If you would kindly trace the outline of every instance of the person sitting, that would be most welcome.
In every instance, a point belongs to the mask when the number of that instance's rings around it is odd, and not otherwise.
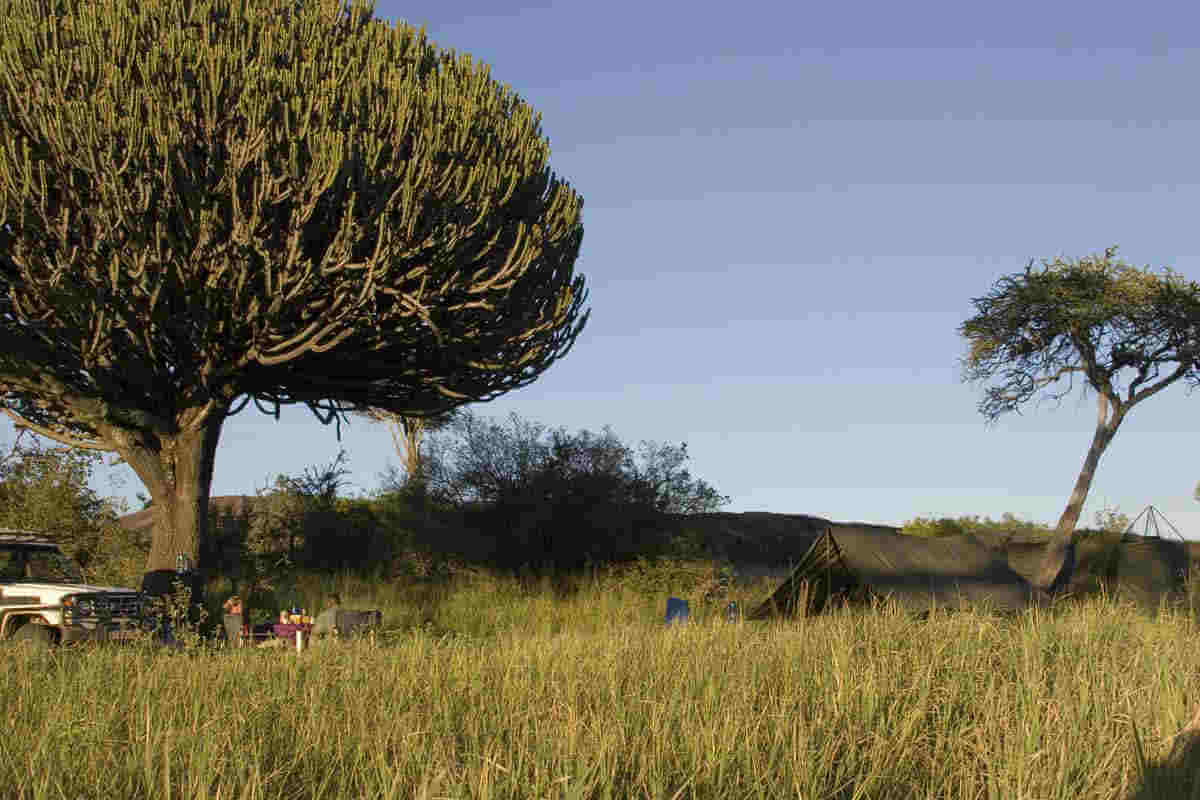
[[[246,622],[241,598],[237,595],[232,595],[223,603],[224,615],[224,630],[226,638],[231,646],[240,646],[244,635],[247,631]]]
[[[319,636],[336,633],[337,617],[338,613],[341,609],[341,600],[339,594],[333,593],[328,596],[331,605],[325,609],[316,617],[312,632],[314,636]]]

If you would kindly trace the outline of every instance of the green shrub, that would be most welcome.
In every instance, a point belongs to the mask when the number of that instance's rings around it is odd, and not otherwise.
[[[25,431],[20,431],[8,452],[0,461],[0,526],[42,534],[58,543],[64,552],[83,566],[90,581],[129,586],[138,586],[149,551],[149,542],[122,528],[117,518],[128,509],[123,501],[102,497],[88,485],[96,467],[103,463],[103,456],[98,452],[46,445],[40,440],[25,441]]]
[[[693,477],[684,465],[687,459],[686,444],[675,446],[643,442],[638,452],[621,442],[607,426],[599,435],[585,430],[573,434],[561,429],[547,432],[544,427],[511,414],[507,425],[478,418],[467,411],[434,438],[438,455],[429,466],[430,496],[455,504],[482,541],[492,544],[483,555],[490,563],[514,571],[531,569],[544,572],[582,569],[588,564],[624,563],[641,556],[663,555],[668,549],[660,534],[669,515],[712,512],[729,501],[704,481]]]
[[[1019,519],[1010,512],[1005,512],[999,520],[973,515],[964,515],[955,519],[949,518],[917,517],[905,523],[902,528],[903,534],[930,537],[949,536],[987,532],[993,532],[1017,536],[1022,538],[1043,536],[1048,537],[1054,530],[1049,526]]]

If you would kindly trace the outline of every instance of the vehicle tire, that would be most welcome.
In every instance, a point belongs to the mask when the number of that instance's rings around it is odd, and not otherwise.
[[[19,628],[9,637],[11,641],[18,644],[23,642],[34,648],[43,650],[51,648],[57,642],[53,631],[47,626],[30,623],[26,624]]]

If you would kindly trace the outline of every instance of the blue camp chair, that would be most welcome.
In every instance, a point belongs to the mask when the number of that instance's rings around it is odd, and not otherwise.
[[[665,621],[668,625],[674,622],[679,623],[687,623],[689,615],[689,610],[687,601],[676,597],[669,597],[667,603],[666,616]]]

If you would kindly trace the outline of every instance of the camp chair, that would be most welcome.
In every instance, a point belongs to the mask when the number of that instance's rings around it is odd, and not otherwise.
[[[687,623],[689,616],[689,607],[687,601],[676,597],[668,597],[665,621],[667,625],[674,623]]]
[[[372,629],[378,629],[382,623],[382,614],[381,610],[356,611],[339,609],[336,613],[336,620],[335,624],[339,638],[347,638],[357,634],[360,634]]]

